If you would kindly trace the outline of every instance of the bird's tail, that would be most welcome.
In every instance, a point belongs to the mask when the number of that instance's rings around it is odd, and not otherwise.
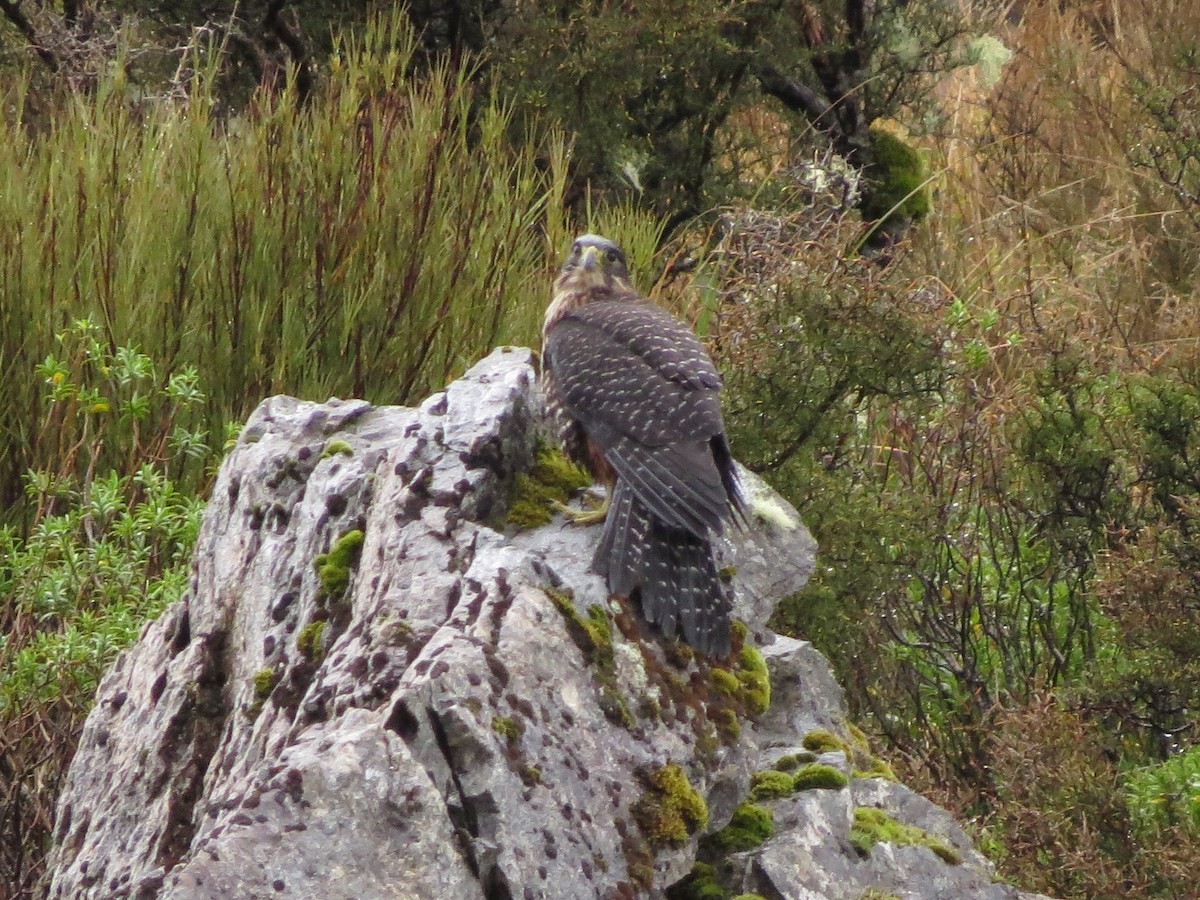
[[[726,587],[717,570],[711,542],[707,536],[700,537],[686,530],[667,526],[651,515],[621,480],[614,488],[609,511],[594,561],[594,569],[606,578],[610,591],[630,598],[637,589],[644,617],[670,639],[680,632],[687,643],[699,652],[716,658],[730,653],[730,605]]]

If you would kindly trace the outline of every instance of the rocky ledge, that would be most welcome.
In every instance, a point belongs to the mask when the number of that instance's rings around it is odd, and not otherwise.
[[[771,634],[764,625],[775,601],[801,587],[813,565],[814,544],[792,508],[751,475],[753,525],[727,547],[741,628],[732,658],[717,666],[645,630],[635,612],[612,600],[588,565],[599,530],[545,521],[544,499],[568,489],[571,469],[539,440],[536,383],[529,350],[506,347],[415,409],[334,400],[321,404],[275,396],[258,406],[221,469],[196,548],[189,591],[121,655],[103,680],[60,799],[47,886],[52,898],[515,898],[726,897],[750,891],[769,898],[1007,898],[1019,892],[993,881],[989,866],[948,814],[895,782],[846,719],[842,695],[823,658],[809,644]]]

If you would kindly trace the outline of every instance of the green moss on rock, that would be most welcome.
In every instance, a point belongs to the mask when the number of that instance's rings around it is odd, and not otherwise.
[[[265,666],[256,672],[253,679],[255,698],[259,701],[265,701],[270,695],[278,681],[278,673],[274,667],[270,666]]]
[[[838,790],[846,787],[850,781],[842,771],[835,767],[819,763],[810,763],[797,771],[793,777],[793,783],[795,791],[802,791],[816,789]]]
[[[753,773],[750,784],[750,798],[755,801],[778,799],[792,794],[795,789],[793,776],[788,773],[773,769]]]
[[[536,447],[534,464],[530,470],[515,477],[510,488],[506,523],[523,530],[547,524],[553,517],[553,503],[566,503],[574,492],[591,484],[590,475],[566,457],[562,452],[543,441],[539,441]]]
[[[586,615],[580,615],[569,592],[543,586],[543,591],[562,615],[572,638],[585,654],[600,692],[600,706],[609,720],[628,728],[636,727],[636,720],[624,695],[617,684],[613,639],[613,625],[610,617],[603,607],[594,604],[588,608]]]
[[[726,855],[730,853],[746,851],[758,846],[773,835],[774,831],[773,815],[770,810],[758,804],[748,801],[742,803],[736,810],[729,824],[724,828],[705,839],[706,848],[718,855]]]
[[[325,447],[320,455],[320,459],[325,459],[337,455],[353,456],[353,449],[350,444],[344,440],[338,439],[332,439],[326,443]]]
[[[790,772],[795,770],[805,764],[816,761],[817,755],[810,751],[802,751],[801,753],[782,756],[775,763],[774,768],[786,772]]]
[[[740,651],[734,673],[741,685],[741,697],[747,711],[752,715],[761,715],[769,709],[771,694],[769,672],[763,656],[755,647],[746,642]]]
[[[524,729],[521,723],[515,719],[505,716],[497,716],[492,719],[491,726],[494,732],[503,737],[509,745],[515,744],[519,740],[523,733]]]
[[[805,749],[818,754],[827,752],[846,751],[846,744],[830,731],[823,729],[816,729],[807,733],[802,742]]]
[[[314,661],[319,661],[323,656],[323,650],[322,643],[326,624],[325,620],[315,620],[306,625],[297,636],[297,649],[304,657]]]
[[[363,532],[357,528],[345,533],[335,541],[328,552],[318,556],[314,562],[320,581],[323,594],[332,597],[340,597],[348,587],[353,566],[357,564],[364,538]]]
[[[729,892],[720,884],[714,865],[697,861],[688,875],[678,883],[667,889],[666,894],[668,900],[729,900]]]
[[[948,842],[918,827],[896,820],[884,810],[874,807],[857,807],[854,812],[854,820],[849,839],[860,855],[867,856],[876,843],[889,843],[901,845],[915,845],[927,847],[947,863],[955,865],[961,863],[961,856]]]
[[[655,850],[682,846],[698,830],[708,824],[708,810],[705,800],[691,785],[681,767],[674,763],[670,763],[649,774],[647,789],[633,806],[634,819],[650,847]]]

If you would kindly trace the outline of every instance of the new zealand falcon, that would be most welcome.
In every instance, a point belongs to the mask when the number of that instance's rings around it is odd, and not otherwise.
[[[685,324],[643,296],[631,284],[624,252],[610,240],[590,233],[577,239],[554,284],[554,295],[543,324],[542,375],[548,407],[561,424],[560,436],[567,451],[608,488],[604,507],[593,513],[575,513],[576,521],[605,521],[593,566],[614,594],[638,598],[645,618],[669,638],[678,632],[697,651],[720,658],[730,652],[729,592],[716,567],[713,543],[731,520],[742,517],[743,503],[718,401],[722,381],[703,345]]]

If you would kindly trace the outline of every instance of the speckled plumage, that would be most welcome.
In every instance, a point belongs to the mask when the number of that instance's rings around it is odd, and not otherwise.
[[[645,618],[670,638],[678,633],[698,651],[717,657],[730,651],[729,597],[714,560],[713,541],[742,509],[736,475],[724,429],[719,400],[721,380],[704,347],[686,325],[638,293],[630,284],[623,254],[615,244],[597,235],[578,238],[555,284],[555,296],[547,312],[543,333],[543,378],[549,409],[560,418],[563,446],[611,488],[611,503],[593,565],[616,594],[639,597]]]

